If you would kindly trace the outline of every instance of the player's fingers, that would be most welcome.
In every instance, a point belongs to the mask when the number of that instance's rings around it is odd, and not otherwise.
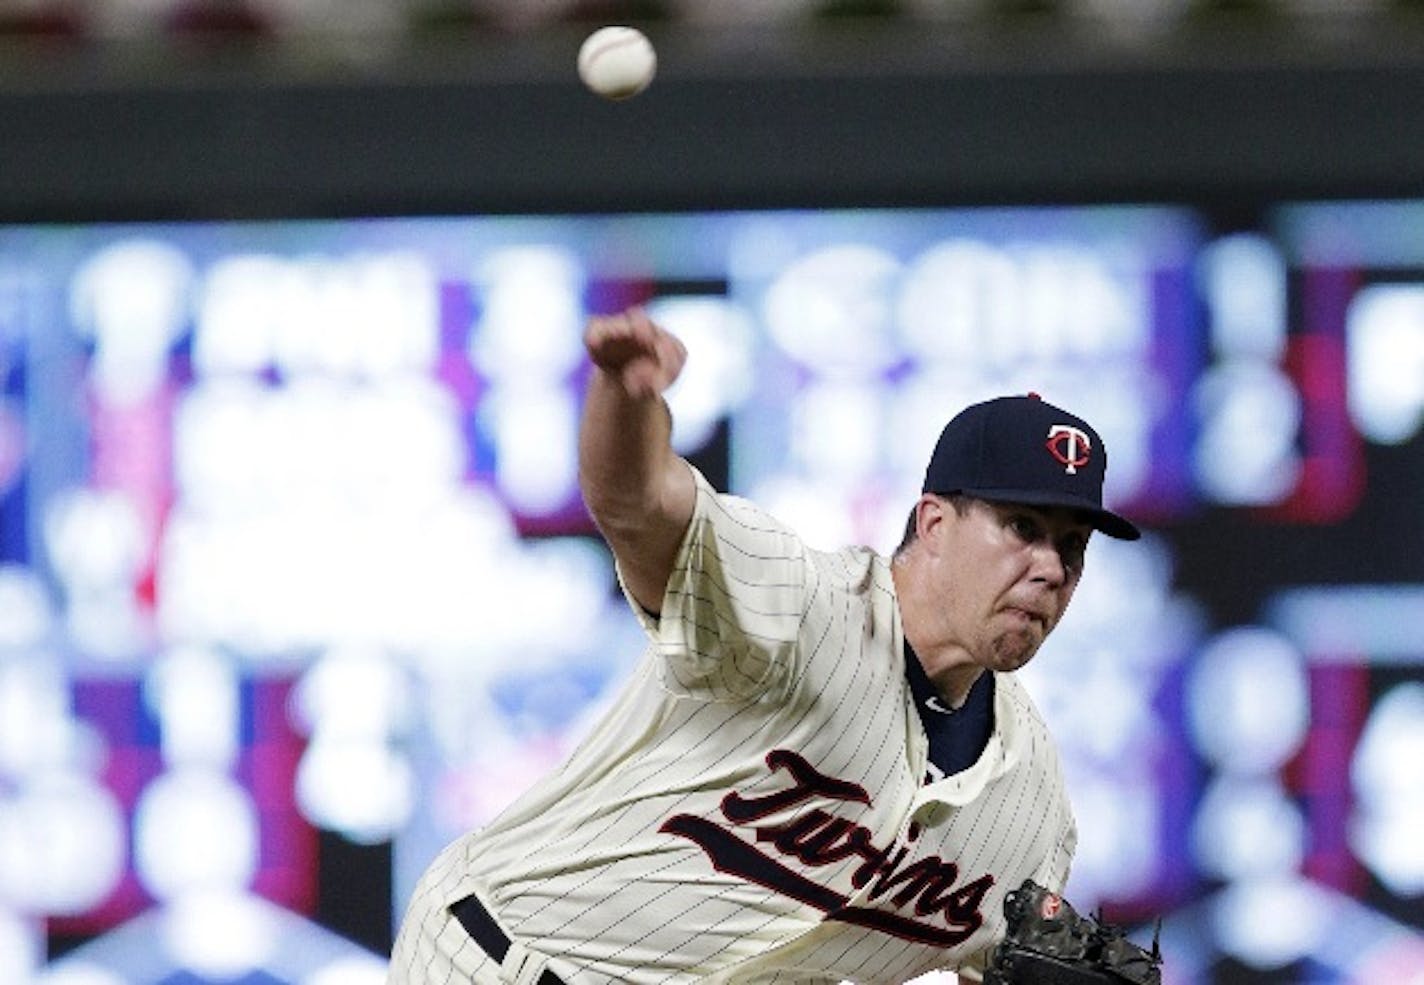
[[[686,348],[680,340],[667,333],[662,333],[656,341],[648,358],[632,360],[618,371],[618,377],[626,392],[636,398],[659,395],[668,389],[680,375],[686,360]]]
[[[634,335],[626,320],[615,316],[591,318],[585,332],[585,348],[594,363],[606,369],[615,369],[644,352],[646,348]]]
[[[627,311],[617,314],[591,317],[585,331],[585,346],[596,362],[604,354],[626,358],[652,347],[656,334],[656,327],[645,318],[635,320]]]
[[[593,315],[588,320],[585,328],[584,339],[586,346],[591,348],[604,343],[622,334],[626,334],[627,329],[625,320],[618,316],[600,315]]]
[[[658,360],[661,373],[665,379],[664,386],[669,385],[679,376],[686,362],[687,352],[685,345],[678,337],[670,333],[662,332],[657,342]]]
[[[639,386],[650,386],[660,392],[679,375],[686,358],[686,350],[680,340],[657,325],[641,307],[632,307],[618,314],[591,318],[585,334],[585,345],[592,361],[606,371],[618,374],[644,361],[651,364],[646,375],[639,375]]]

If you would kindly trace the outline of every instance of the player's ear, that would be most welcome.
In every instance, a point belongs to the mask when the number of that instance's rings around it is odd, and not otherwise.
[[[953,505],[948,501],[929,492],[921,495],[915,509],[916,537],[932,551],[937,550],[936,538],[943,530],[953,511]]]

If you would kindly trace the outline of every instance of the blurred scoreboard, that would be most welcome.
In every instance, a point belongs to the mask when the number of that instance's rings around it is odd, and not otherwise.
[[[1163,915],[1171,981],[1401,981],[1424,966],[1424,738],[1424,667],[1409,631],[1424,613],[1424,568],[1410,484],[1424,474],[1424,203],[1283,205],[1226,228],[1205,211],[1158,205],[0,227],[0,980],[138,985],[171,981],[382,982],[389,932],[353,942],[324,902],[321,838],[391,854],[390,884],[354,901],[391,927],[423,866],[448,840],[488,819],[583,735],[643,645],[576,490],[576,421],[587,371],[579,338],[586,315],[641,303],[689,345],[688,369],[670,394],[677,447],[721,486],[757,500],[821,547],[854,541],[892,550],[939,427],[963,405],[998,393],[1036,391],[1094,421],[1111,451],[1108,500],[1150,529],[1142,543],[1094,542],[1075,608],[1024,676],[1061,740],[1082,836],[1070,895],[1128,921]],[[1352,947],[1332,951],[1330,926],[1351,928]]]

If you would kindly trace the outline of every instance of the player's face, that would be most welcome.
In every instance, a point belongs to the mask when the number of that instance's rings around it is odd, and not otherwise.
[[[1085,551],[1092,529],[1075,511],[971,500],[962,515],[947,505],[943,521],[935,527],[937,563],[930,568],[945,604],[941,612],[946,640],[965,648],[974,663],[993,670],[1012,671],[1027,663],[1064,614],[1081,577]]]

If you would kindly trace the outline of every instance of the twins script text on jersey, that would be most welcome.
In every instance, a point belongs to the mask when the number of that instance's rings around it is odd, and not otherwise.
[[[959,866],[934,855],[904,866],[910,847],[876,846],[870,829],[820,809],[813,809],[787,822],[757,826],[755,822],[816,797],[869,805],[871,796],[860,786],[820,773],[796,752],[777,749],[767,756],[768,767],[787,770],[794,784],[786,790],[747,798],[734,791],[721,802],[722,816],[734,825],[750,827],[759,851],[716,822],[686,814],[675,815],[662,825],[662,830],[685,837],[701,847],[716,870],[733,873],[821,910],[834,920],[871,927],[904,939],[951,947],[963,941],[984,923],[978,908],[995,880],[988,873],[960,884]],[[868,899],[873,902],[894,890],[890,905],[909,909],[918,916],[941,917],[941,925],[878,909],[849,905],[849,899],[780,862],[779,857],[815,870],[853,856],[862,862],[850,877],[856,890],[869,885]],[[918,825],[911,825],[910,841],[918,838]]]

